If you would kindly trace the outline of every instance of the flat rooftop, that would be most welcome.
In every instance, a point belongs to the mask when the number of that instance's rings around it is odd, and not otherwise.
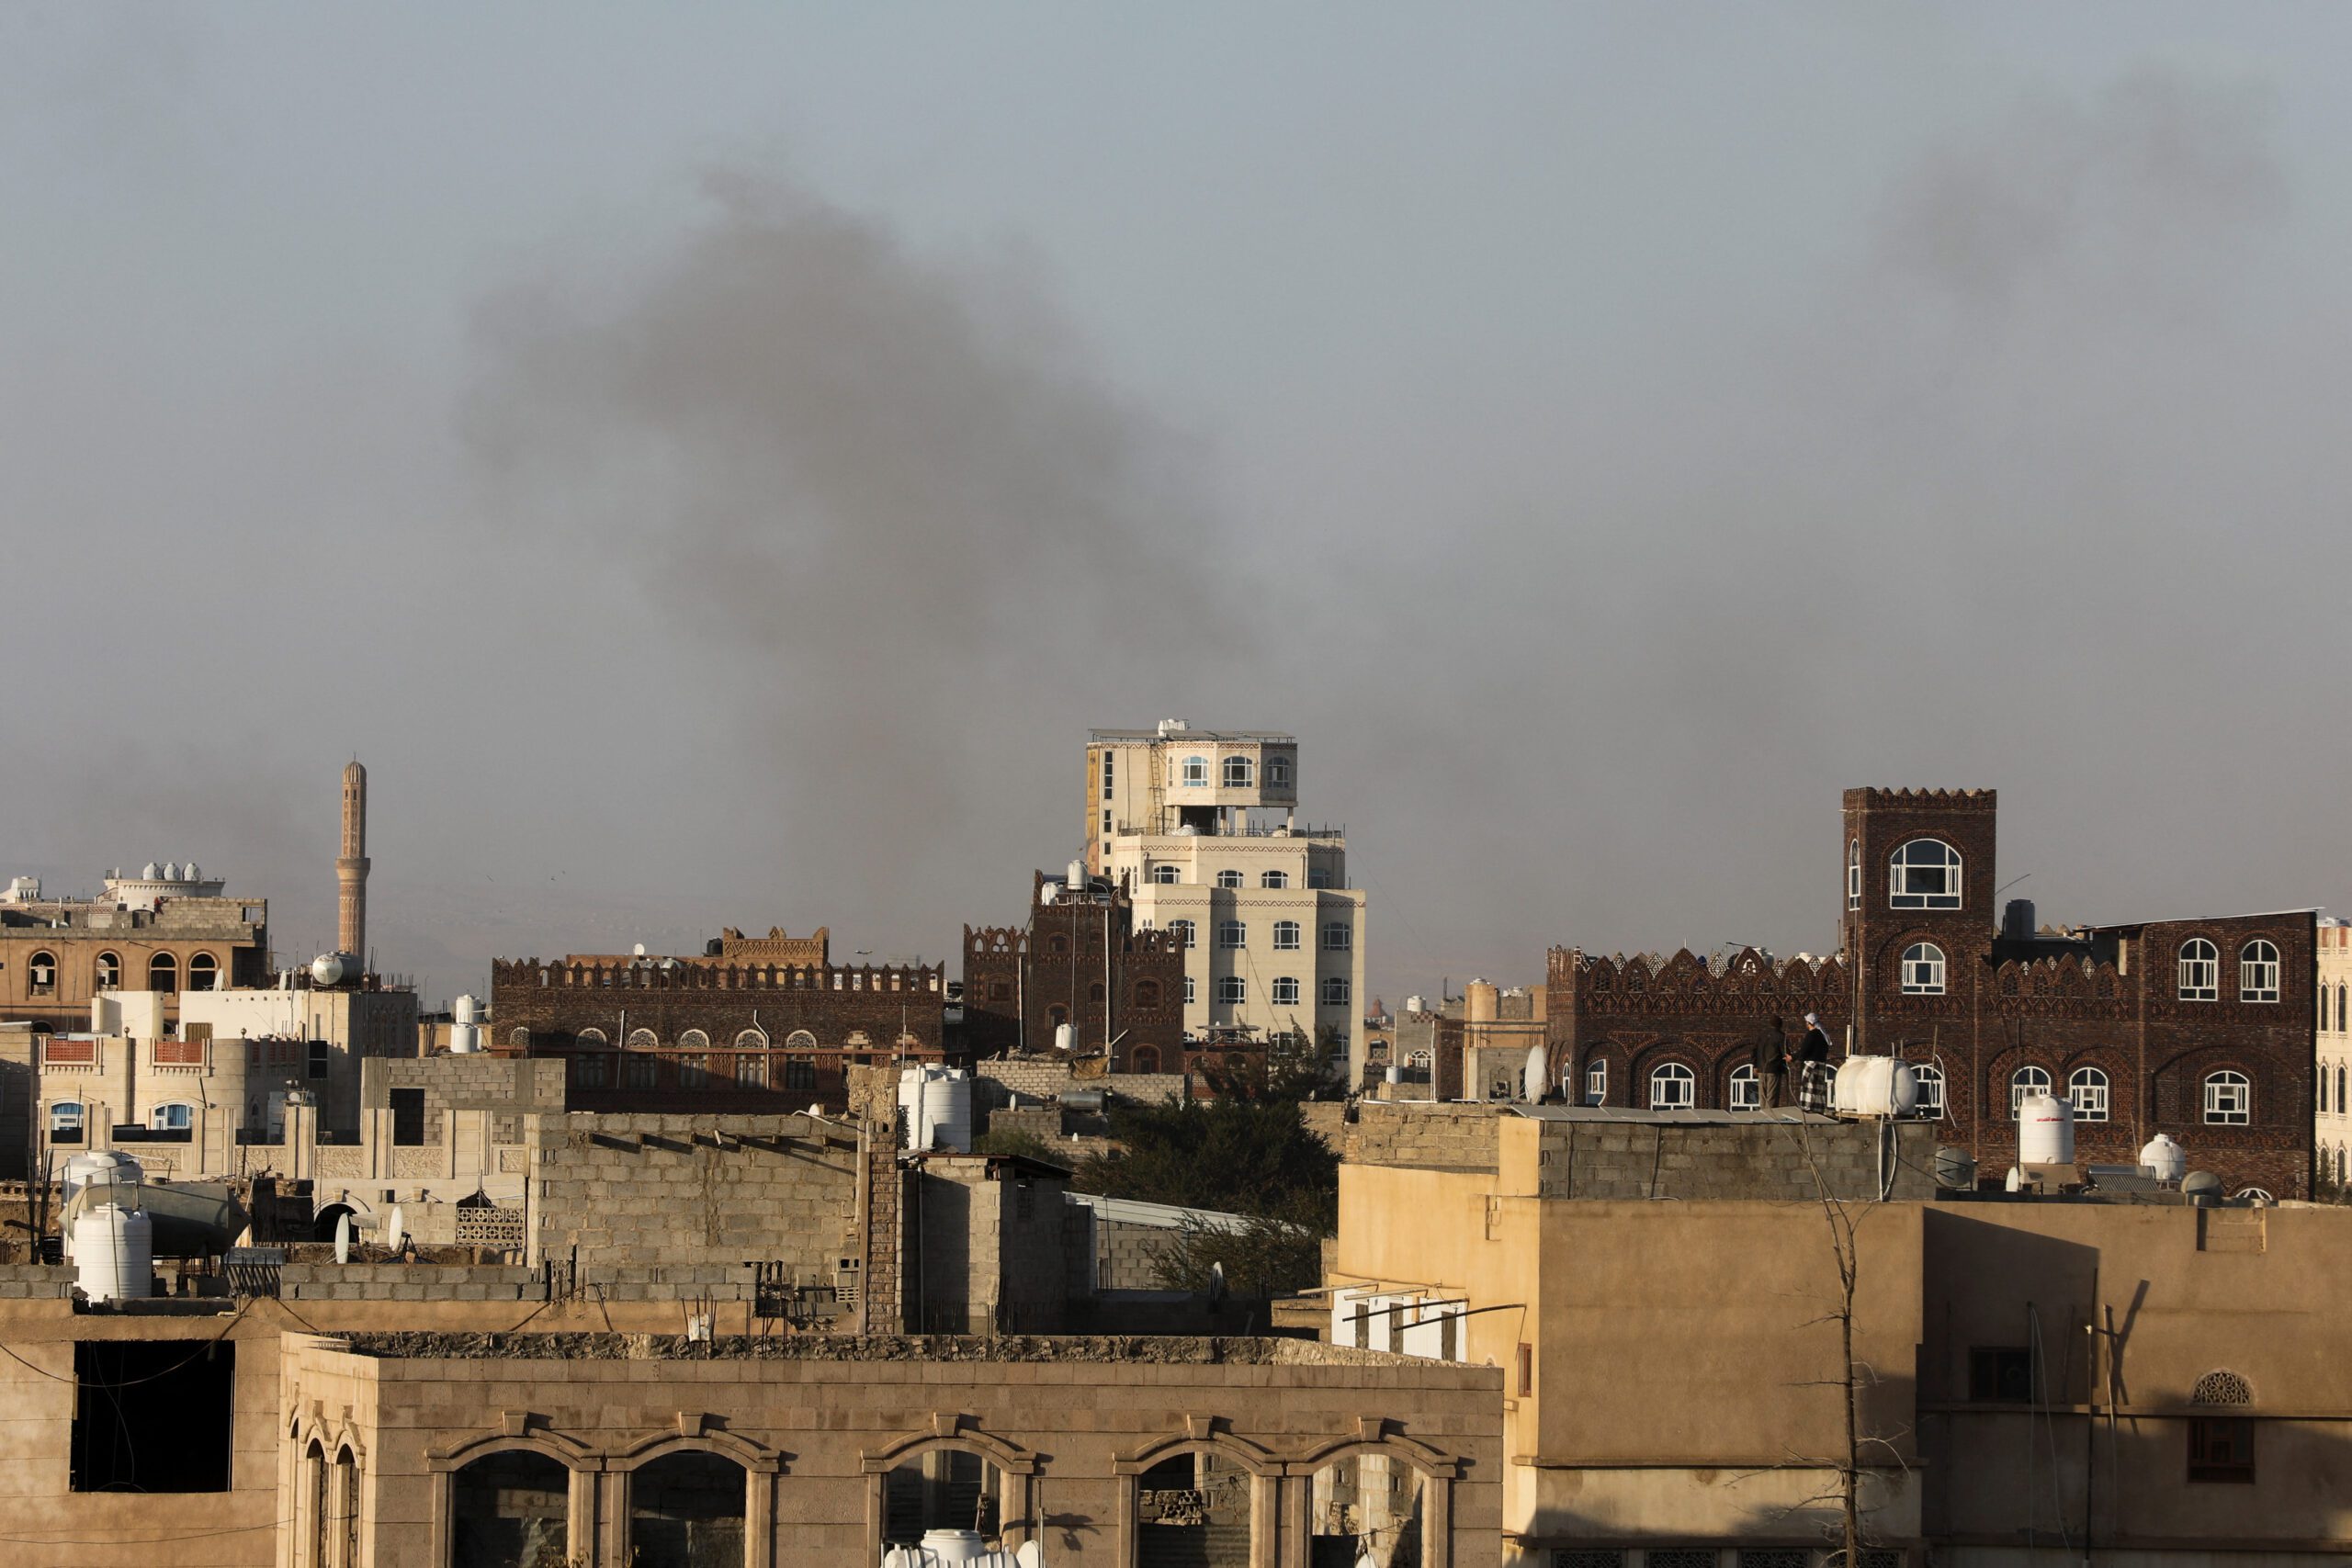
[[[1155,728],[1147,729],[1093,728],[1089,731],[1090,739],[1095,741],[1165,741],[1170,744],[1230,741],[1295,743],[1295,736],[1289,732],[1193,728],[1164,733]]]
[[[1415,1362],[1403,1355],[1295,1338],[1262,1337],[1027,1336],[850,1336],[807,1334],[693,1340],[683,1335],[602,1333],[393,1332],[327,1336],[343,1341],[351,1353],[379,1359],[602,1360],[779,1360],[834,1362],[1114,1363],[1165,1365],[1334,1365],[1399,1366]]]

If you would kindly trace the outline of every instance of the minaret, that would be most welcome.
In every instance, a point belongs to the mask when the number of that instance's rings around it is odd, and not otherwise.
[[[366,854],[367,774],[364,766],[355,760],[345,769],[343,781],[341,854],[336,865],[340,891],[339,907],[338,949],[357,958],[364,969],[368,960],[365,945],[366,908],[366,882],[370,863]]]

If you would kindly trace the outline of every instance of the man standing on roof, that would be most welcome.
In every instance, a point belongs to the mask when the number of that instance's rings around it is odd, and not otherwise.
[[[1768,1027],[1759,1032],[1752,1045],[1752,1059],[1758,1081],[1758,1109],[1778,1109],[1785,1100],[1790,1048],[1782,1017],[1775,1015],[1770,1020]]]
[[[1800,1077],[1798,1104],[1802,1110],[1825,1114],[1831,1109],[1830,1039],[1815,1013],[1806,1012],[1804,1019],[1807,1030],[1796,1052]]]

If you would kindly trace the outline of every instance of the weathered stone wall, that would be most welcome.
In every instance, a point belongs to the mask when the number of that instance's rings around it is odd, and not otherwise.
[[[1934,1197],[1934,1126],[1922,1122],[1892,1123],[1883,1147],[1881,1124],[1821,1120],[1686,1122],[1660,1118],[1637,1122],[1607,1120],[1547,1122],[1541,1126],[1538,1193],[1542,1197],[1577,1199],[1743,1199],[1797,1202],[1818,1198],[1823,1189],[1840,1200],[1879,1197],[1918,1201]]]
[[[1308,1127],[1347,1162],[1438,1169],[1494,1171],[1498,1167],[1496,1122],[1502,1112],[1490,1106],[1421,1102],[1382,1102],[1358,1101],[1353,1122],[1346,1120],[1346,1107],[1337,1103],[1311,1102],[1301,1107]]]

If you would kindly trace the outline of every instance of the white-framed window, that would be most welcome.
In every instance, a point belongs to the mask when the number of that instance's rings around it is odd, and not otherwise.
[[[625,1048],[636,1050],[649,1050],[658,1048],[660,1040],[653,1031],[639,1029],[629,1032],[625,1042]]]
[[[1178,937],[1182,948],[1188,951],[1193,950],[1196,944],[1196,928],[1193,920],[1180,918],[1170,921],[1169,931]]]
[[[1267,759],[1267,774],[1269,785],[1277,788],[1287,788],[1293,783],[1293,761],[1287,755],[1276,754]]]
[[[1322,980],[1320,989],[1322,1004],[1326,1006],[1343,1006],[1349,1004],[1351,998],[1351,981],[1346,976],[1329,976]]]
[[[171,1102],[155,1105],[150,1111],[149,1123],[151,1130],[161,1132],[187,1132],[192,1130],[194,1116],[194,1106],[184,1102]]]
[[[1272,946],[1275,951],[1296,951],[1302,949],[1303,929],[1299,920],[1282,919],[1274,922],[1272,929]]]
[[[2251,1082],[2244,1074],[2225,1069],[2210,1074],[2203,1081],[2203,1121],[2212,1124],[2247,1124],[2250,1121],[2251,1100]]]
[[[2274,944],[2265,939],[2255,939],[2242,948],[2239,960],[2238,992],[2240,1001],[2276,1003],[2280,998],[2280,966],[2278,952]]]
[[[121,981],[121,959],[114,952],[103,952],[96,958],[94,974],[96,988],[102,990],[119,989]]]
[[[1223,787],[1240,789],[1250,787],[1254,782],[1254,767],[1250,759],[1244,755],[1230,755],[1223,760]]]
[[[2107,1073],[2096,1067],[2086,1066],[2075,1069],[2069,1076],[2068,1095],[2077,1122],[2107,1122],[2109,1118],[2110,1084]]]
[[[1182,781],[1183,785],[1189,787],[1205,787],[1209,781],[1209,763],[1204,756],[1193,755],[1184,758],[1182,766]]]
[[[1352,947],[1352,927],[1346,921],[1331,921],[1324,923],[1321,929],[1321,946],[1324,951],[1347,951]]]
[[[1296,1005],[1300,999],[1300,989],[1297,978],[1291,976],[1278,976],[1271,982],[1271,999],[1276,1005]]]
[[[1604,1058],[1596,1057],[1589,1060],[1585,1072],[1585,1102],[1590,1106],[1606,1103],[1608,1089],[1608,1064]]]
[[[771,1039],[763,1030],[753,1028],[740,1031],[734,1041],[735,1048],[745,1050],[761,1050],[768,1048]],[[816,1043],[813,1035],[805,1031],[796,1031],[787,1040],[787,1044],[796,1048],[815,1049]],[[805,1046],[799,1043],[803,1036],[806,1041]]]
[[[1760,1077],[1752,1064],[1742,1064],[1734,1069],[1728,1080],[1729,1108],[1734,1111],[1752,1111],[1761,1108]]]
[[[682,1049],[697,1050],[707,1050],[710,1043],[707,1033],[700,1029],[687,1029],[678,1036],[678,1044]]]
[[[49,1137],[52,1143],[80,1143],[84,1140],[85,1125],[85,1109],[80,1102],[60,1101],[50,1106],[48,1121]]]
[[[1157,885],[1174,885],[1182,882],[1182,872],[1179,866],[1164,863],[1154,865],[1152,873],[1152,881]]]
[[[1282,889],[1289,886],[1289,880],[1286,873],[1280,870],[1269,870],[1262,874],[1261,879],[1261,887],[1269,889]]]
[[[2219,971],[2218,948],[2211,942],[2199,936],[2181,944],[2178,956],[2178,997],[2184,1000],[2215,1000],[2218,997]]]
[[[1896,908],[1923,909],[1959,909],[1962,904],[1962,859],[1955,848],[1937,839],[1923,838],[1909,840],[1897,849],[1890,863],[1890,907]]]
[[[1219,923],[1217,943],[1220,949],[1240,949],[1247,946],[1247,930],[1245,922],[1238,920],[1226,920]]]
[[[1942,995],[1945,991],[1946,959],[1942,950],[1933,943],[1919,942],[1911,944],[1904,951],[1901,963],[1901,989],[1905,994],[1926,995]]]
[[[1919,1115],[1932,1119],[1941,1119],[1945,1112],[1945,1079],[1942,1071],[1934,1065],[1913,1066],[1917,1094],[1915,1109]]]
[[[1217,872],[1216,878],[1216,886],[1225,889],[1239,889],[1244,886],[1245,880],[1244,874],[1235,868]]]
[[[579,1032],[574,1039],[579,1046],[589,1048],[604,1048],[609,1043],[608,1037],[603,1030],[592,1027]]]
[[[1238,1005],[1247,1001],[1247,980],[1241,976],[1227,976],[1217,978],[1217,1002],[1227,1005]]]
[[[58,979],[58,963],[53,953],[47,951],[37,951],[30,955],[27,967],[29,994],[36,996],[49,995],[55,990]]]
[[[2020,1119],[2022,1100],[2029,1094],[2050,1094],[2052,1080],[2047,1070],[2036,1066],[2029,1066],[2018,1069],[2012,1076],[2009,1088],[2009,1120],[2016,1121]]]
[[[1101,797],[1104,800],[1114,799],[1114,752],[1105,748],[1101,758]]]
[[[1654,1110],[1690,1109],[1695,1102],[1695,1077],[1690,1068],[1678,1063],[1667,1063],[1653,1070],[1649,1082],[1649,1107]]]
[[[1850,840],[1846,874],[1846,891],[1847,908],[1850,910],[1860,909],[1861,904],[1862,878],[1861,852],[1859,839]]]
[[[1196,1003],[1196,984],[1194,976],[1188,975],[1183,977],[1183,1002],[1188,1006]]]

